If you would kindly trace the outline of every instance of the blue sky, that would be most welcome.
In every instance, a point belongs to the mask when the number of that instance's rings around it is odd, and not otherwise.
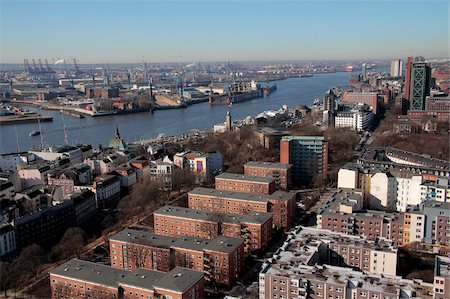
[[[117,62],[141,62],[143,56],[150,62],[173,61],[206,61],[246,60],[379,59],[402,58],[411,55],[419,55],[429,58],[448,58],[449,32],[449,4],[448,0],[432,1],[390,1],[386,0],[372,1],[361,0],[347,1],[282,1],[278,0],[264,1],[243,0],[239,1],[108,1],[13,1],[1,0],[1,63],[22,62],[24,58],[77,58],[80,63]]]

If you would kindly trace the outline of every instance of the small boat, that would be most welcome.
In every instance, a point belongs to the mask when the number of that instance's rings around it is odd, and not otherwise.
[[[38,130],[35,130],[31,132],[30,131],[29,136],[37,136],[41,134],[42,133]]]

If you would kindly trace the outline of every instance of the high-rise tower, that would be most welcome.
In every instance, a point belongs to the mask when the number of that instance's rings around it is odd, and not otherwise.
[[[431,83],[431,68],[430,64],[426,63],[423,57],[416,57],[413,62],[413,57],[408,57],[407,66],[407,70],[405,82],[406,96],[409,102],[409,110],[424,110],[425,106],[425,102],[426,96],[430,95]]]

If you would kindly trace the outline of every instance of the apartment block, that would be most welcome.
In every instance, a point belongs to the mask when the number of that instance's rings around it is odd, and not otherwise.
[[[244,164],[244,175],[249,176],[256,176],[274,178],[275,180],[277,190],[290,190],[292,183],[292,164],[286,164],[266,162],[258,162],[252,161]]]
[[[291,192],[277,191],[270,195],[264,194],[254,194],[221,190],[206,188],[196,188],[188,193],[188,204],[189,208],[214,212],[225,213],[239,214],[243,215],[247,214],[251,211],[262,212],[268,212],[273,214],[273,225],[279,228],[285,228],[289,227],[295,217],[296,207],[296,193]]]
[[[223,173],[215,177],[215,190],[221,190],[258,194],[271,194],[276,191],[276,183],[275,179],[271,177],[253,176],[230,173]]]
[[[174,206],[165,206],[154,212],[154,233],[174,237],[190,236],[208,239],[213,239],[221,235],[239,238],[245,239],[245,251],[248,252],[265,249],[271,240],[273,223],[272,214],[268,213],[251,211],[245,215],[219,213]]]
[[[284,136],[280,142],[280,164],[293,164],[292,171],[293,181],[298,184],[309,184],[318,178],[327,179],[328,171],[328,143],[323,136]]]
[[[421,203],[421,184],[423,180],[423,176],[411,172],[397,171],[391,171],[391,174],[395,177],[396,193],[396,198],[395,209],[400,212],[405,212],[409,206],[413,206],[417,205]]]
[[[70,227],[75,226],[75,213],[72,201],[69,200],[52,207],[46,208],[29,215],[24,216],[20,218],[14,219],[13,224],[16,234],[16,245],[19,250],[34,243],[44,247],[48,247],[52,245],[63,236],[64,232]]]
[[[221,236],[210,240],[191,237],[174,238],[155,234],[149,232],[126,229],[109,238],[110,246],[111,267],[132,270],[138,268],[151,269],[165,272],[170,271],[173,267],[178,266],[189,268],[195,270],[204,272],[208,281],[213,281],[220,284],[227,285],[234,283],[244,270],[244,239],[236,238]]]
[[[269,208],[269,196],[262,194],[254,194],[221,190],[198,187],[188,193],[188,206],[193,209],[217,212],[239,214],[246,214],[251,211],[267,212]]]
[[[415,242],[422,242],[424,238],[425,232],[425,221],[426,217],[420,212],[416,211],[408,211],[404,213],[404,217],[403,234],[404,234],[403,243],[405,245]]]
[[[391,242],[384,240],[372,242],[358,236],[344,236],[319,229],[298,227],[290,235],[273,257],[265,262],[259,275],[259,298],[339,298],[343,299],[364,298],[399,298],[399,294],[402,294],[401,298],[413,298],[426,296],[432,289],[432,284],[427,284],[417,280],[406,280],[395,275],[397,264],[397,250],[391,247]]]
[[[370,208],[377,210],[386,210],[391,211],[395,210],[396,198],[396,180],[390,173],[378,172],[371,176],[370,183],[370,199],[369,204]]]
[[[349,189],[342,189],[336,191],[319,210],[317,214],[317,228],[324,229],[349,235],[359,235],[373,241],[380,237],[383,237],[392,241],[395,246],[403,246],[403,228],[404,222],[403,215],[395,212],[391,213],[380,211],[361,209],[363,199],[361,191],[353,191]]]
[[[420,198],[421,202],[431,200],[431,201],[450,202],[450,182],[449,178],[445,177],[437,177],[436,179],[424,181],[420,186]]]
[[[420,209],[421,213],[425,216],[425,223],[424,244],[430,244],[436,246],[441,254],[450,254],[450,203],[441,202],[433,201],[426,201],[420,205]]]
[[[188,169],[198,175],[201,180],[210,180],[216,175],[222,172],[223,164],[223,160],[222,156],[220,152],[214,152],[204,153],[193,151],[194,152],[189,151],[175,154],[173,159],[175,165],[182,169]]]
[[[109,266],[98,264],[77,259],[73,259],[50,271],[50,285],[52,294],[52,298],[161,298],[187,298],[191,299],[204,297],[204,273],[184,268],[176,267],[167,273],[152,270],[138,269],[131,271],[109,267]]]
[[[385,154],[386,158],[395,163],[404,164],[412,166],[428,168],[439,170],[448,171],[450,168],[448,161],[443,160],[430,157],[430,156],[420,154],[389,147],[385,149]]]
[[[98,176],[94,179],[93,188],[94,192],[96,195],[96,203],[98,209],[110,209],[115,207],[118,202],[120,198],[121,185],[121,181],[118,176],[113,175],[109,174],[105,174]]]

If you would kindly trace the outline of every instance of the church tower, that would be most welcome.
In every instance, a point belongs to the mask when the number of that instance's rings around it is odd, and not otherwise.
[[[232,122],[230,112],[228,109],[226,117],[226,127],[227,131],[231,131],[232,129]]]

